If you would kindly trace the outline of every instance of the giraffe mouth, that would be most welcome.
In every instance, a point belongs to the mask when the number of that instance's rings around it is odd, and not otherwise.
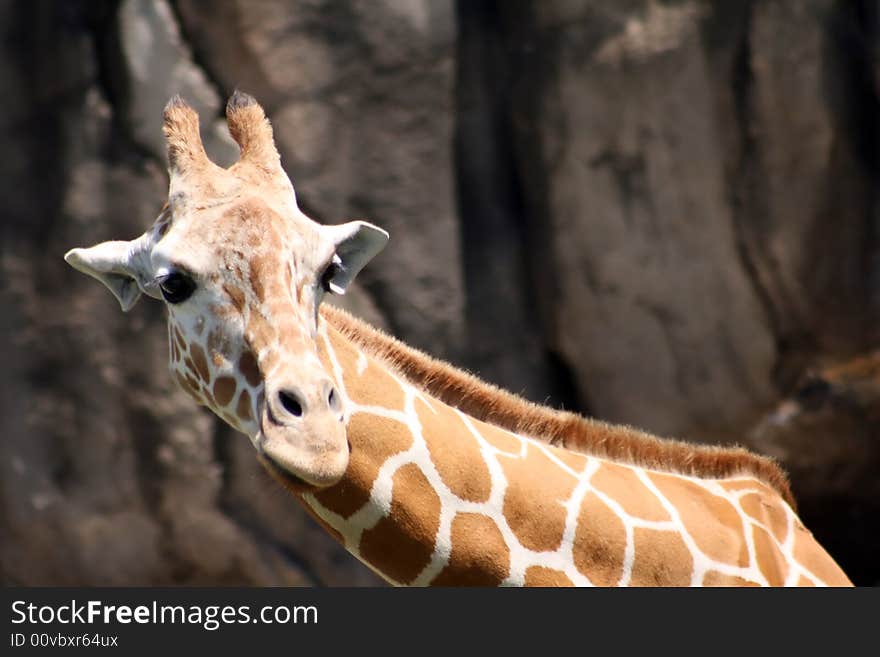
[[[287,488],[299,492],[315,487],[310,484],[304,479],[291,471],[269,453],[266,448],[266,432],[265,427],[261,434],[262,439],[258,445],[257,450],[257,459],[269,473],[269,474]],[[275,424],[280,425],[267,408],[266,413],[268,421]]]
[[[323,488],[337,483],[343,476],[348,466],[350,451],[345,428],[331,413],[319,413],[294,425],[279,421],[268,404],[264,408],[260,432],[255,443],[258,458],[267,470],[288,489],[301,492]]]
[[[258,460],[274,479],[293,492],[298,493],[307,492],[314,489],[315,487],[296,475],[291,473],[276,462],[267,454],[261,450],[257,455]]]

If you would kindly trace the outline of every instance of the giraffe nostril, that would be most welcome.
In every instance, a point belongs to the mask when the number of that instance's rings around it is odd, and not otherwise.
[[[339,412],[341,409],[341,404],[339,396],[334,387],[331,387],[328,396],[327,401],[330,409],[335,412]]]
[[[283,408],[292,415],[296,417],[301,417],[303,413],[303,407],[300,401],[292,394],[285,391],[279,391],[279,399]]]

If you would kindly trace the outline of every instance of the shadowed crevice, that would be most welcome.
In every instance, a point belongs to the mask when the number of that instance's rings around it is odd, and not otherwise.
[[[465,315],[468,347],[463,358],[465,365],[487,380],[536,401],[549,399],[577,410],[579,403],[566,384],[558,380],[553,361],[545,357],[546,339],[543,334],[540,310],[548,290],[536,287],[536,271],[550,267],[536,247],[523,194],[525,183],[518,167],[512,111],[515,58],[511,58],[504,7],[495,2],[477,3],[457,2],[457,52],[454,151],[455,176],[465,280]]]
[[[758,120],[754,113],[754,89],[753,56],[751,40],[755,3],[750,1],[742,7],[730,77],[738,152],[730,178],[730,196],[732,223],[736,251],[743,271],[764,311],[776,348],[776,357],[773,379],[777,389],[784,390],[791,385],[802,369],[806,358],[815,348],[815,340],[804,311],[788,292],[777,269],[774,258],[762,238],[761,226],[771,212],[766,183],[762,175],[766,168],[762,161],[755,126]]]
[[[828,51],[824,73],[824,84],[838,139],[833,156],[835,168],[845,172],[829,199],[824,221],[813,234],[813,250],[819,254],[828,242],[836,237],[841,228],[849,228],[843,234],[842,252],[852,252],[855,256],[806,273],[816,288],[821,302],[825,301],[840,314],[850,314],[853,307],[864,310],[849,319],[854,334],[843,341],[860,343],[862,349],[871,348],[880,336],[880,248],[880,96],[880,6],[870,0],[837,0],[830,11],[827,22],[826,47]],[[846,199],[845,208],[851,216],[841,227],[840,198]]]

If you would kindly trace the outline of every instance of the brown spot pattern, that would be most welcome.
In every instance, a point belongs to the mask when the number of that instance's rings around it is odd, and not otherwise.
[[[197,375],[203,382],[208,383],[210,380],[210,372],[204,350],[196,343],[190,344],[190,351]]]
[[[364,405],[375,405],[392,410],[403,411],[405,406],[405,398],[403,388],[386,372],[377,366],[371,358],[362,376],[357,376],[356,358],[358,354],[350,349],[336,349],[336,354],[344,373],[344,384],[349,397],[356,403]],[[329,360],[324,357],[326,353],[321,343],[320,356],[328,371],[332,371]]]
[[[252,289],[257,299],[261,300],[265,300],[265,294],[263,286],[264,272],[264,268],[263,259],[255,256],[249,261],[249,281]]]
[[[703,580],[702,585],[708,587],[759,587],[758,583],[732,575],[728,575],[720,572],[712,570],[705,573]]]
[[[745,478],[746,479],[720,480],[719,483],[724,489],[730,492],[736,492],[746,490],[755,491],[766,497],[779,496],[774,490],[757,480]]]
[[[182,354],[187,352],[186,343],[182,334],[176,324],[173,329],[174,337]]]
[[[451,539],[452,547],[448,564],[444,568],[430,584],[434,586],[497,586],[508,576],[510,567],[510,552],[497,525],[488,517],[472,513],[459,513],[453,519],[451,526]]]
[[[524,585],[528,587],[570,587],[575,586],[566,574],[560,571],[540,566],[530,566],[525,573]]]
[[[667,521],[671,519],[669,515],[658,499],[642,482],[633,470],[613,463],[606,463],[595,472],[590,480],[591,485],[619,503],[630,516],[650,521]]]
[[[316,499],[328,509],[346,518],[362,507],[369,499],[370,490],[379,470],[384,462],[393,455],[409,448],[412,444],[413,438],[407,426],[394,420],[358,413],[352,417],[347,429],[347,435],[351,447],[349,465],[344,478],[337,484],[315,493]],[[376,440],[375,436],[382,436],[381,441]]]
[[[509,454],[518,454],[522,447],[522,440],[506,431],[489,424],[482,424],[480,428],[480,432],[484,439],[491,445],[497,449]]]
[[[793,553],[795,560],[824,583],[830,586],[848,586],[852,583],[827,552],[817,543],[812,534],[801,525],[796,525]]]
[[[753,471],[754,476],[770,482],[785,499],[791,496],[785,475],[772,461],[738,448],[722,449],[663,440],[628,427],[611,425],[525,402],[520,398],[483,382],[469,374],[411,348],[341,311],[325,305],[321,314],[352,342],[390,362],[419,386],[442,401],[498,426],[554,444],[561,441],[568,448],[611,460],[642,464],[660,471],[683,471],[699,473],[708,479],[729,478],[733,472]]]
[[[200,389],[206,404],[214,409],[218,406],[215,401],[211,392],[207,386],[204,386]]]
[[[740,506],[745,513],[769,529],[778,542],[784,543],[788,530],[787,516],[778,498],[766,498],[759,493],[745,495],[740,500]]]
[[[561,447],[550,446],[549,448],[556,458],[564,463],[575,472],[581,474],[585,469],[589,458],[584,454],[577,453]]]
[[[187,381],[191,389],[197,394],[201,395],[201,385],[199,381],[188,372],[185,375]]]
[[[573,550],[573,560],[576,568],[598,586],[615,586],[619,581],[623,572],[623,560],[626,543],[626,531],[622,521],[595,493],[588,493],[583,499],[579,513]]]
[[[233,378],[226,376],[221,376],[216,379],[213,388],[213,394],[215,400],[219,406],[226,406],[232,399],[238,386]]]
[[[731,503],[690,481],[666,474],[648,473],[650,477],[661,492],[678,511],[681,520],[701,551],[711,559],[743,567],[749,566],[749,557],[741,518]]]
[[[256,387],[261,381],[259,369],[255,358],[251,351],[246,349],[240,356],[238,365],[239,371],[244,375],[245,379],[251,386]]]
[[[433,552],[435,539],[439,528],[441,505],[439,497],[416,464],[407,464],[398,469],[392,480],[392,503],[389,515],[378,522],[376,526],[363,532],[360,544],[361,557],[395,581],[404,584],[412,581],[429,563]]]
[[[201,386],[199,382],[187,372],[183,376],[179,372],[175,372],[178,381],[184,390],[188,392],[199,404],[203,404],[204,400],[201,391]]]
[[[193,386],[188,378],[183,375],[178,371],[174,371],[174,375],[180,387],[189,394],[194,397],[198,397],[198,386]]]
[[[634,528],[634,558],[630,586],[689,586],[693,569],[693,557],[679,534],[675,532]]]
[[[784,585],[787,569],[784,558],[776,544],[768,533],[763,529],[753,525],[752,531],[758,567],[766,579],[770,586],[778,587]]]
[[[242,390],[236,409],[236,413],[242,421],[247,422],[252,419],[251,400],[249,392],[246,390]]]
[[[243,292],[240,288],[234,286],[224,285],[223,288],[227,295],[230,299],[234,308],[240,313],[243,309],[245,304],[245,296]]]
[[[566,514],[563,504],[570,498],[577,483],[577,479],[563,471],[536,447],[530,444],[526,448],[525,458],[517,458],[499,455],[498,459],[509,484],[504,497],[503,512],[511,529],[520,543],[526,548],[537,551],[551,551],[556,549],[562,541]]]
[[[422,400],[416,399],[415,404],[416,413],[422,426],[422,433],[430,453],[431,460],[437,469],[440,477],[453,494],[462,499],[478,503],[488,501],[492,485],[490,473],[483,457],[476,439],[453,412],[447,407],[432,401],[431,406],[437,413],[432,411]]]
[[[753,479],[727,479],[718,482],[724,490],[730,491],[732,493],[742,490],[760,490],[767,487],[760,482]]]

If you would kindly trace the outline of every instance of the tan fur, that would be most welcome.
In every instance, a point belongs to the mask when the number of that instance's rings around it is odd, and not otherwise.
[[[488,517],[474,513],[458,513],[453,520],[451,528],[452,549],[447,566],[432,580],[431,585],[436,587],[455,586],[473,586],[484,587],[500,585],[508,574],[510,561],[510,552],[497,525]]]
[[[578,570],[598,586],[612,586],[619,581],[624,569],[624,558],[627,540],[625,526],[622,520],[594,493],[587,493],[581,503],[572,552],[573,562]]]
[[[228,127],[231,135],[241,149],[240,161],[234,166],[239,167],[243,164],[252,164],[266,168],[273,168],[278,166],[280,162],[279,156],[275,146],[271,125],[262,108],[253,98],[236,90],[228,102],[226,110]]]
[[[339,309],[324,305],[320,313],[333,327],[373,356],[385,362],[412,383],[447,403],[482,421],[574,451],[656,470],[667,471],[703,478],[725,478],[741,475],[752,475],[774,488],[794,510],[795,504],[786,475],[772,459],[752,453],[742,448],[696,445],[682,441],[660,438],[627,426],[613,425],[578,415],[534,404],[409,346]]]
[[[199,132],[199,118],[197,113],[178,96],[174,96],[166,105],[163,116],[163,131],[166,139],[169,164],[172,170],[180,172],[191,167],[199,168],[216,167],[208,158],[204,149]]]
[[[422,471],[415,464],[407,464],[398,469],[392,477],[393,494],[391,508],[388,514],[372,527],[364,530],[359,547],[361,556],[376,569],[398,582],[411,582],[429,564],[433,550],[433,539],[437,534],[440,524],[441,500]]]

